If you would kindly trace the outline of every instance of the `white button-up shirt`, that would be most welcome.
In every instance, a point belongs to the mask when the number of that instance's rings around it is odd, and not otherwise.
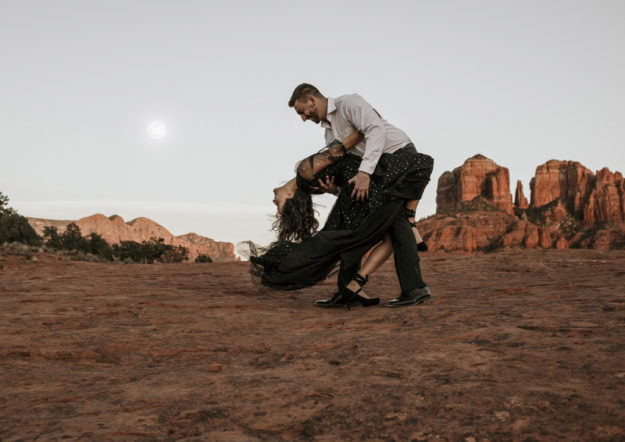
[[[325,128],[325,140],[327,145],[336,139],[341,141],[356,130],[364,134],[365,139],[348,151],[363,158],[359,170],[367,173],[372,174],[382,153],[392,153],[412,142],[408,136],[402,131],[389,123],[378,115],[371,105],[358,94],[350,94],[334,98],[328,98],[327,115],[327,121],[321,121],[321,126]]]

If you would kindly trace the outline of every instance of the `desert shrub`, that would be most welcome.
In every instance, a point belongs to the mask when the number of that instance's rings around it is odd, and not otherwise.
[[[69,223],[64,233],[59,236],[58,229],[54,226],[48,226],[44,227],[44,231],[45,245],[50,248],[61,250],[65,250],[83,252],[79,257],[85,254],[92,254],[110,261],[113,259],[113,249],[99,234],[92,233],[84,237],[82,235],[79,226],[74,223]]]
[[[203,254],[201,254],[197,256],[195,260],[195,263],[212,263],[213,261],[213,260],[210,256]]]
[[[67,225],[65,232],[61,236],[62,248],[68,250],[78,250],[87,251],[88,246],[86,239],[82,237],[80,227],[74,223],[71,223]]]
[[[21,216],[13,209],[8,207],[8,197],[0,192],[0,244],[7,242],[18,242],[34,246],[39,246],[42,242],[41,238],[30,225],[25,217]]]
[[[88,253],[104,258],[108,260],[113,260],[113,248],[99,235],[95,233],[91,233],[91,234],[87,236],[88,248]]]
[[[188,260],[188,249],[182,246],[172,246],[172,248],[165,251],[160,257],[160,261],[164,263],[176,263],[186,261]]]
[[[51,248],[58,249],[62,249],[61,237],[59,236],[57,227],[53,226],[45,226],[43,234],[44,236],[46,246]]]
[[[122,241],[118,244],[113,244],[113,255],[121,261],[126,262],[138,262],[147,263],[147,259],[146,255],[145,250],[141,245],[142,244],[135,241],[126,240],[128,241]]]
[[[163,238],[152,238],[148,241],[142,241],[141,243],[134,241],[123,241],[118,244],[113,245],[113,255],[121,261],[133,260],[133,262],[149,264],[156,262],[170,263],[175,262],[181,262],[188,259],[188,249],[181,246],[175,246],[165,243]]]

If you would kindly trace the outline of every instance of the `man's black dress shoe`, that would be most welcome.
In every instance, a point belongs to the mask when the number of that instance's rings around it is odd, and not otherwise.
[[[427,286],[423,288],[417,288],[403,292],[398,297],[387,302],[386,305],[390,307],[400,307],[412,305],[420,304],[432,298],[430,292],[429,288]]]

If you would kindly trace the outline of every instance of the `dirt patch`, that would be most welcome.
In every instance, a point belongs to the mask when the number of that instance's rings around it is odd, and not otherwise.
[[[477,255],[422,254],[422,267],[435,299],[424,305],[400,309],[377,307],[332,311],[314,308],[313,301],[331,294],[333,282],[292,293],[262,291],[252,284],[245,263],[140,265],[122,265],[65,261],[41,253],[36,260],[5,255],[0,272],[0,440],[30,439],[42,435],[52,439],[131,439],[274,440],[278,439],[359,440],[367,438],[398,440],[566,439],[619,440],[625,438],[625,282],[625,251],[565,250],[538,250]],[[392,264],[388,262],[366,287],[386,301],[399,292]]]

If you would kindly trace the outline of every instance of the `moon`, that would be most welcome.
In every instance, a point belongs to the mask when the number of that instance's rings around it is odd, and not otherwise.
[[[155,140],[159,140],[165,137],[167,130],[166,126],[163,122],[159,121],[152,121],[148,126],[147,130],[149,137]]]

